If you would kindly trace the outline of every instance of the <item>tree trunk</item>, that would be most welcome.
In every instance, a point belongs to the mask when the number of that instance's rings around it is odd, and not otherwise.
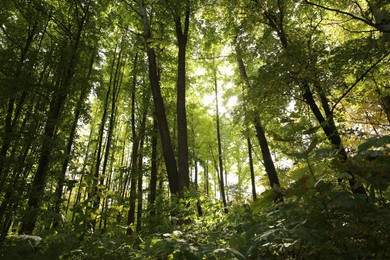
[[[151,162],[151,173],[149,187],[149,192],[150,190],[149,197],[149,207],[152,208],[154,204],[156,199],[157,181],[157,141],[158,143],[157,136],[158,127],[157,125],[157,121],[154,117],[153,124],[152,147]],[[154,215],[154,211],[152,211],[151,214]]]
[[[59,81],[52,98],[45,126],[43,139],[38,166],[34,177],[28,199],[28,203],[27,212],[23,219],[21,228],[19,232],[21,234],[32,234],[35,227],[42,198],[44,192],[44,188],[46,183],[47,171],[49,164],[51,152],[53,148],[54,139],[57,127],[61,120],[62,109],[68,96],[68,90],[74,73],[74,69],[77,61],[78,51],[81,37],[83,29],[89,14],[90,1],[86,7],[85,11],[78,22],[77,32],[74,36],[74,43],[72,47],[72,53],[63,75],[58,75]]]
[[[64,160],[62,164],[61,170],[61,174],[59,176],[55,193],[55,199],[56,197],[55,206],[55,211],[59,216],[61,213],[60,206],[62,197],[63,187],[65,180],[66,172],[69,162],[71,155],[72,148],[76,132],[77,125],[80,117],[81,111],[89,90],[88,83],[86,82],[81,91],[79,98],[77,102],[73,120],[70,131],[64,156]],[[95,56],[95,52],[93,51],[88,71],[87,78],[88,79],[90,78],[92,71]],[[54,220],[54,227],[59,224],[58,219]]]
[[[209,196],[209,178],[208,165],[206,162],[204,168],[205,184],[205,191],[207,196]]]
[[[270,183],[270,188],[275,188],[280,187],[280,185],[275,167],[273,161],[265,134],[264,129],[261,123],[260,115],[256,114],[254,117],[253,122],[255,127],[256,135],[260,145],[266,173]],[[238,46],[236,46],[237,57],[236,57],[241,77],[245,84],[246,88],[250,91],[252,88],[246,70],[246,68],[242,59],[239,55],[240,55],[240,51]],[[281,195],[279,194],[275,201],[278,201],[282,199]],[[251,149],[250,144],[250,140],[248,137],[248,149]],[[252,189],[254,187],[252,182]],[[251,170],[251,177],[252,175],[252,169]],[[250,152],[250,158],[251,156],[251,150]],[[254,175],[252,179],[254,181]]]
[[[133,78],[133,82],[131,100],[132,107],[131,110],[131,118],[132,140],[132,150],[131,159],[130,182],[130,189],[129,206],[127,222],[127,228],[126,232],[129,236],[134,232],[130,225],[134,224],[135,220],[135,211],[137,180],[137,162],[139,146],[139,137],[136,132],[136,120],[135,116],[136,96],[136,86],[137,82],[136,78],[137,74],[136,72],[137,64],[137,59],[138,55],[136,54],[134,59]]]
[[[322,106],[325,112],[326,120],[316,103],[313,96],[313,92],[311,90],[307,81],[298,79],[299,83],[302,87],[304,92],[303,96],[305,100],[309,105],[312,111],[328,139],[331,144],[337,149],[342,161],[346,161],[348,159],[348,155],[345,150],[342,144],[340,136],[335,125],[331,111],[329,108],[329,103],[320,86],[316,86],[317,90],[318,90]],[[287,48],[289,44],[286,33],[283,28],[284,10],[283,2],[280,0],[278,0],[278,19],[276,20],[271,16],[269,12],[265,12],[264,16],[268,22],[268,25],[277,32],[283,49]],[[365,188],[361,185],[355,187],[356,182],[354,175],[350,173],[352,177],[349,181],[350,187],[353,193],[366,194]]]
[[[307,82],[303,83],[304,92],[303,96],[305,100],[311,109],[317,120],[324,132],[328,140],[336,150],[342,162],[346,162],[348,159],[348,155],[342,143],[341,138],[336,127],[331,111],[329,108],[328,102],[325,96],[321,93],[321,99],[324,110],[328,117],[325,119],[315,101],[313,95]],[[351,189],[353,193],[358,194],[366,194],[365,188],[362,185],[356,186],[356,181],[354,176],[352,172],[348,172],[352,177],[348,180]]]
[[[141,129],[144,129],[143,133],[139,134],[141,135],[141,137],[138,162],[138,179],[137,183],[138,187],[137,188],[138,192],[137,197],[137,216],[136,227],[136,231],[138,234],[141,230],[142,222],[143,200],[143,149],[145,136],[144,131],[145,133],[145,129],[146,113],[143,122],[144,126],[141,125]]]
[[[3,173],[4,166],[6,161],[7,153],[13,139],[13,133],[16,123],[19,118],[22,107],[27,96],[27,92],[23,90],[20,99],[14,113],[15,100],[14,97],[9,97],[7,113],[5,119],[4,133],[3,137],[2,144],[0,151],[0,192],[2,191],[3,185],[7,177],[8,173]],[[20,55],[18,66],[12,78],[12,82],[19,82],[19,79],[23,71],[24,65],[28,56],[28,52],[33,41],[35,35],[38,28],[38,23],[36,20],[28,33],[26,41]]]
[[[35,135],[29,135],[24,138],[16,140],[13,146],[9,157],[11,161],[20,162],[11,168],[8,163],[4,169],[7,172],[13,172],[12,179],[9,180],[9,183],[4,190],[5,192],[0,208],[0,229],[1,236],[0,240],[7,235],[9,227],[7,223],[10,223],[15,215],[16,208],[20,205],[20,200],[23,193],[26,181],[25,179],[27,175],[25,169],[31,168],[31,166],[35,160],[31,160],[27,165],[26,158],[33,153],[32,150],[32,144],[35,138]],[[25,132],[29,132],[33,133],[38,131],[41,123],[37,120],[32,120],[32,115],[36,114],[38,109],[36,105],[34,108],[34,99],[29,102],[31,103],[27,110],[27,113],[21,123],[19,130],[21,133]]]
[[[268,145],[264,130],[261,124],[259,115],[258,117],[257,115],[254,120],[256,132],[256,136],[257,136],[261,149],[263,157],[263,161],[264,165],[270,184],[271,188],[276,188],[280,187],[280,185],[275,167],[273,161]],[[281,199],[280,197],[276,200]]]
[[[177,166],[170,135],[169,131],[168,122],[166,116],[165,108],[162,96],[161,91],[157,67],[156,55],[154,50],[150,44],[150,42],[153,42],[153,37],[152,37],[149,19],[147,13],[146,5],[144,0],[142,0],[140,6],[140,13],[142,16],[144,29],[145,41],[147,50],[149,75],[150,83],[152,91],[154,104],[154,109],[158,123],[159,131],[161,139],[163,154],[167,171],[168,178],[170,190],[172,194],[179,196],[181,190],[180,187],[179,177],[177,169]]]
[[[62,109],[66,99],[66,93],[62,93],[58,95],[54,95],[51,102],[49,114],[46,122],[40,157],[37,170],[33,180],[31,189],[28,198],[28,213],[24,217],[21,229],[19,232],[21,234],[32,234],[35,227],[38,215],[38,211],[40,208],[40,203],[42,199],[44,192],[44,188],[46,180],[47,171],[50,159],[50,155],[53,148],[54,137],[56,131],[57,125],[60,120]]]
[[[106,175],[107,166],[110,153],[112,138],[115,125],[115,120],[117,104],[118,99],[120,92],[120,83],[121,85],[120,78],[120,73],[122,54],[122,50],[120,50],[118,57],[115,73],[113,81],[113,85],[111,101],[111,110],[108,130],[107,135],[107,141],[106,146],[103,163],[102,174],[103,177],[100,184],[103,185],[104,176]]]
[[[219,108],[218,101],[218,86],[217,81],[216,68],[214,68],[214,85],[216,108],[216,121],[217,131],[218,151],[219,172],[220,191],[225,213],[229,212],[228,211],[227,208],[227,204],[225,191],[224,178],[223,164],[222,149],[221,139],[220,126]]]
[[[100,174],[100,167],[102,159],[103,153],[103,143],[104,130],[107,118],[108,109],[111,92],[112,85],[115,84],[114,71],[117,71],[115,64],[117,60],[116,55],[116,48],[111,65],[110,77],[109,81],[105,99],[103,106],[103,112],[100,124],[98,139],[98,145],[96,153],[96,163],[94,167],[93,190],[89,196],[92,201],[92,211],[95,212],[98,210],[100,204],[99,185],[105,179]],[[96,219],[91,219],[90,223],[94,229],[96,223]]]
[[[177,88],[177,115],[178,137],[178,170],[180,187],[179,188],[179,195],[182,196],[183,191],[185,188],[189,188],[189,173],[188,150],[188,135],[186,111],[186,49],[189,29],[190,7],[190,1],[186,0],[186,6],[184,26],[184,32],[182,29],[182,24],[180,16],[175,17],[175,23],[178,51]]]
[[[249,163],[251,179],[252,195],[253,201],[256,201],[257,197],[256,190],[256,185],[254,169],[253,164],[252,151],[252,147],[251,142],[249,137],[248,136],[247,141],[248,149]]]

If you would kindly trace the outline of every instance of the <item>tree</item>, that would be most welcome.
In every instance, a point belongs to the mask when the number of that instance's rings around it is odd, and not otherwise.
[[[183,188],[189,188],[189,169],[188,146],[188,136],[186,108],[186,50],[189,34],[189,26],[191,11],[191,0],[186,0],[184,5],[184,29],[183,27],[180,7],[175,8],[175,18],[174,16],[175,25],[178,50],[177,86],[177,118],[178,140],[178,172],[180,180],[180,193],[183,193]]]
[[[264,129],[262,125],[259,113],[254,112],[257,113],[253,116],[253,122],[255,129],[257,138],[260,145],[263,158],[263,162],[270,184],[271,188],[275,188],[276,189],[280,187],[280,183],[277,174],[273,161],[269,148],[267,138],[266,138]],[[249,78],[242,58],[240,54],[241,52],[240,47],[236,46],[237,53],[237,57],[236,57],[241,78],[245,85],[245,88],[250,94],[253,90],[253,86],[251,86]],[[249,156],[251,162],[251,153],[250,140],[248,137],[248,142]],[[275,201],[282,199],[279,193]],[[251,173],[252,175],[252,168]]]
[[[149,18],[145,1],[141,0],[140,3],[140,10],[139,12],[141,16],[143,28],[143,33],[149,65],[149,78],[154,102],[154,106],[160,134],[165,164],[167,171],[171,194],[179,195],[181,193],[181,189],[178,174],[176,160],[174,155],[172,143],[167,120],[163,98],[161,94],[160,84],[159,80],[156,56],[155,50],[151,44],[154,40],[150,24]]]
[[[53,94],[51,98],[49,110],[45,125],[43,142],[40,153],[40,157],[36,173],[35,174],[28,200],[28,210],[29,212],[24,219],[19,233],[31,234],[35,227],[41,200],[43,194],[50,157],[57,126],[60,120],[63,107],[67,98],[69,89],[74,72],[73,71],[77,61],[78,51],[84,27],[90,13],[91,0],[83,5],[69,7],[77,14],[78,14],[80,7],[81,16],[77,17],[78,21],[77,28],[75,32],[74,39],[71,45],[71,54],[62,74],[58,75]]]
[[[215,96],[216,118],[217,135],[218,149],[218,164],[220,166],[216,169],[219,169],[219,173],[218,177],[220,186],[220,193],[225,213],[227,213],[227,202],[225,190],[224,174],[223,161],[222,149],[221,136],[220,117],[219,112],[218,96],[218,92],[217,73],[216,68],[213,68],[214,90]]]

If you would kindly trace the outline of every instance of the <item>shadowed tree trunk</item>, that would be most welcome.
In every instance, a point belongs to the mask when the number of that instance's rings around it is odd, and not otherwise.
[[[143,120],[142,118],[144,126],[141,125],[141,129],[143,129],[143,133],[141,133],[141,137],[139,153],[138,164],[138,179],[137,183],[138,187],[137,188],[138,192],[137,197],[137,216],[136,227],[136,231],[138,234],[141,230],[142,222],[143,201],[143,153],[145,134],[144,135],[145,129],[146,114]]]
[[[130,173],[130,187],[129,206],[127,222],[127,228],[126,232],[129,236],[133,233],[133,229],[129,226],[135,223],[135,219],[136,198],[137,178],[137,162],[139,146],[139,136],[136,132],[136,120],[135,113],[136,99],[137,69],[136,71],[137,66],[138,54],[136,54],[134,58],[133,73],[133,81],[131,97],[131,119],[132,141],[131,166]]]
[[[343,147],[342,142],[333,118],[333,114],[329,107],[329,100],[325,95],[321,86],[317,85],[314,86],[320,97],[320,102],[325,113],[325,117],[322,113],[315,100],[309,83],[306,79],[296,78],[295,81],[301,86],[303,93],[303,97],[305,101],[309,106],[332,146],[338,151],[338,154],[344,163],[348,158],[348,155]],[[266,24],[276,31],[283,49],[287,49],[289,46],[288,38],[283,26],[284,18],[284,1],[278,0],[277,3],[277,10],[264,10],[263,14]],[[366,194],[365,188],[362,185],[356,186],[356,181],[352,172],[350,172],[351,176],[349,180],[350,187],[353,193]],[[261,9],[259,1],[255,1]]]
[[[62,111],[62,108],[65,102],[67,94],[61,91],[63,93],[54,94],[51,101],[49,113],[45,126],[44,136],[37,169],[34,177],[28,199],[28,209],[27,213],[24,217],[21,228],[19,232],[21,234],[32,234],[35,227],[38,216],[38,212],[40,208],[40,203],[42,199],[44,192],[44,187],[46,183],[47,171],[50,159],[50,155],[53,147],[54,138],[56,131],[57,125],[60,119]]]
[[[150,192],[149,195],[149,207],[152,208],[154,204],[156,199],[157,181],[157,142],[158,144],[157,135],[158,128],[157,123],[157,121],[154,117],[153,124],[152,147],[151,162],[151,173],[149,187]],[[154,211],[151,211],[151,215],[154,215]]]
[[[42,198],[44,193],[44,189],[46,182],[47,172],[50,160],[50,155],[53,148],[54,139],[57,127],[61,121],[62,110],[68,95],[70,84],[73,77],[75,65],[76,65],[80,41],[84,27],[89,15],[89,9],[91,2],[90,0],[83,8],[84,8],[82,16],[77,24],[77,29],[72,46],[72,52],[65,70],[62,75],[58,75],[57,83],[52,98],[45,126],[42,145],[37,169],[33,180],[28,198],[27,212],[23,219],[21,228],[19,232],[21,234],[32,234],[35,227]]]
[[[253,164],[252,151],[252,145],[249,137],[248,136],[247,141],[248,149],[249,163],[251,179],[252,197],[254,202],[257,198],[256,189],[255,176]]]
[[[177,96],[177,115],[178,137],[178,172],[180,180],[179,194],[182,196],[183,189],[189,188],[189,171],[188,148],[188,135],[186,111],[186,49],[188,38],[189,27],[190,11],[190,1],[186,0],[185,4],[184,27],[183,29],[180,15],[175,16],[175,23],[178,51]]]
[[[312,93],[307,82],[303,83],[304,92],[303,96],[305,100],[311,109],[317,120],[324,132],[328,140],[332,145],[337,152],[340,157],[341,161],[346,162],[348,159],[348,155],[342,143],[341,138],[334,122],[332,113],[330,111],[327,99],[322,93],[321,97],[322,103],[324,110],[327,115],[326,120],[325,118],[317,105],[315,101]],[[351,178],[348,180],[351,190],[356,194],[366,194],[365,188],[362,185],[356,186],[356,181],[354,176],[352,172],[348,172],[351,174]]]
[[[98,146],[96,152],[96,161],[94,166],[93,181],[93,190],[88,196],[92,201],[92,207],[90,210],[95,213],[98,209],[100,204],[99,185],[105,179],[100,174],[102,158],[103,155],[104,131],[107,118],[108,109],[111,92],[112,86],[115,82],[115,78],[114,71],[117,71],[115,64],[117,62],[116,53],[117,50],[115,48],[113,59],[111,64],[111,68],[109,81],[105,99],[103,105],[103,113],[101,118],[99,131],[98,136]],[[94,228],[96,223],[96,218],[93,218],[89,224]]]
[[[220,191],[225,213],[229,212],[228,211],[227,206],[226,194],[225,193],[224,176],[223,164],[222,149],[221,139],[220,126],[219,107],[218,102],[218,86],[217,81],[216,68],[214,68],[214,89],[215,93],[216,111],[216,121],[217,131],[218,151],[219,172]]]
[[[76,132],[77,125],[80,117],[81,111],[89,90],[88,82],[86,81],[83,86],[78,100],[76,106],[73,120],[70,131],[64,156],[64,160],[62,164],[61,170],[61,174],[59,176],[55,193],[55,197],[56,199],[54,208],[56,213],[59,215],[61,214],[60,208],[66,172],[69,162],[71,155],[72,148]],[[95,55],[95,51],[93,51],[88,71],[86,78],[88,79],[91,77],[92,71]],[[59,224],[58,217],[54,222],[54,227]]]
[[[27,165],[23,163],[19,163],[14,169],[14,173],[12,181],[8,186],[0,206],[0,234],[0,246],[4,241],[8,233],[11,224],[14,217],[14,213],[19,203],[22,193],[23,185],[26,181],[27,174],[24,169]],[[24,163],[26,159],[31,150],[32,145],[34,138],[32,135],[20,144],[23,148],[17,160]],[[30,116],[37,111],[30,111],[26,116],[21,125],[20,130],[24,132],[27,122],[31,119]],[[37,121],[33,123],[32,128],[36,130],[39,126]],[[13,150],[17,149],[14,145]],[[14,150],[11,154],[16,152]]]
[[[133,231],[130,226],[135,223],[135,211],[136,207],[135,203],[138,198],[138,211],[140,206],[142,211],[142,197],[137,196],[137,190],[142,193],[142,162],[143,158],[142,152],[144,140],[146,125],[146,121],[148,109],[149,99],[147,93],[143,103],[143,111],[138,134],[136,133],[135,124],[135,111],[136,110],[132,109],[132,129],[134,126],[133,135],[133,150],[131,159],[132,161],[131,174],[130,203],[130,209],[129,207],[127,226],[128,224],[127,233],[129,236]],[[141,212],[137,212],[137,217],[141,217]],[[135,98],[134,94],[131,95]],[[139,226],[141,223],[139,221]]]
[[[150,43],[154,41],[151,33],[150,22],[148,17],[146,5],[144,0],[140,0],[140,12],[142,19],[146,48],[147,49],[149,77],[154,103],[154,109],[158,124],[162,147],[165,164],[167,170],[170,192],[179,196],[181,191],[179,177],[171,139],[163,100],[161,92],[160,83],[158,73],[156,55],[154,50]]]
[[[275,188],[280,187],[280,185],[275,167],[273,161],[269,148],[265,133],[260,121],[260,117],[256,116],[254,120],[255,127],[256,131],[256,135],[258,139],[261,149],[263,157],[263,163],[267,173],[268,178],[270,182],[270,187]]]
[[[3,186],[9,172],[3,172],[9,148],[13,139],[13,134],[23,106],[27,96],[27,92],[23,90],[20,96],[19,102],[17,103],[15,109],[15,98],[11,96],[8,102],[8,107],[5,119],[4,131],[1,149],[0,150],[0,193],[2,190]],[[23,70],[25,62],[28,57],[28,53],[30,48],[38,29],[38,22],[34,22],[33,26],[29,29],[26,41],[20,55],[18,66],[11,80],[11,88],[14,83],[12,82],[18,82]]]
[[[260,145],[262,154],[264,167],[268,178],[270,183],[270,188],[276,188],[280,187],[280,185],[276,170],[273,161],[269,148],[267,138],[266,138],[264,129],[261,123],[260,115],[256,114],[253,119],[253,123],[255,127],[256,136]],[[245,86],[249,92],[253,88],[250,83],[249,78],[247,74],[245,65],[242,58],[240,56],[240,50],[238,46],[236,46],[237,57],[236,58],[238,65],[241,77],[245,84]],[[251,161],[251,153],[250,140],[248,137],[248,145],[250,159]],[[283,199],[279,193],[275,201],[279,201]],[[254,175],[252,181],[252,190],[254,186],[253,187]],[[255,189],[254,191],[254,200],[255,198]],[[252,173],[253,169],[251,169],[251,177]]]

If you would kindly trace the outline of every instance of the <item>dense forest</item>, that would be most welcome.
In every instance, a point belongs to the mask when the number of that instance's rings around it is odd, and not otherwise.
[[[7,259],[390,259],[390,0],[384,0],[133,0],[1,0],[0,9],[0,258]]]

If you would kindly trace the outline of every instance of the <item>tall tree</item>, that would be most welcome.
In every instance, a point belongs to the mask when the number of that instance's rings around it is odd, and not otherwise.
[[[168,125],[163,98],[161,92],[160,82],[158,74],[157,61],[156,54],[152,43],[154,40],[146,4],[144,0],[139,1],[140,7],[140,11],[143,27],[143,34],[148,58],[149,68],[149,77],[154,103],[154,108],[159,128],[165,164],[167,171],[170,190],[172,194],[180,195],[182,191],[179,180],[180,180],[178,173],[177,166]]]
[[[220,193],[224,208],[225,213],[229,212],[228,211],[227,206],[227,202],[225,190],[224,176],[223,159],[222,151],[221,134],[220,117],[219,113],[218,94],[217,72],[216,68],[213,68],[214,91],[215,95],[216,118],[217,135],[218,149],[218,163],[219,167],[215,167],[220,170],[219,171]]]
[[[61,119],[62,110],[68,95],[69,88],[74,74],[74,70],[77,60],[79,49],[79,47],[85,24],[87,22],[90,12],[91,1],[88,1],[82,5],[78,3],[71,7],[70,7],[76,16],[80,11],[82,15],[76,18],[78,22],[71,46],[71,56],[67,59],[68,63],[64,67],[61,75],[57,75],[57,81],[54,87],[55,89],[51,99],[49,110],[45,125],[44,134],[38,166],[33,180],[28,200],[28,212],[24,218],[19,233],[31,234],[35,227],[42,198],[46,181],[48,167],[50,159],[50,153],[53,148],[53,144],[57,127]]]
[[[297,84],[300,86],[303,93],[303,98],[309,106],[311,110],[325,134],[327,138],[337,152],[343,162],[347,161],[348,156],[342,143],[340,135],[335,123],[332,111],[330,110],[329,101],[325,94],[323,87],[319,84],[315,82],[311,82],[308,77],[301,77],[295,72],[291,71],[291,74]],[[281,47],[287,52],[292,48],[295,47],[294,39],[289,39],[285,29],[285,21],[288,4],[284,1],[278,0],[269,7],[258,1],[255,1],[256,7],[261,10],[262,16],[261,21],[275,31],[280,42]],[[355,177],[351,172],[351,178],[348,179],[351,189],[355,193],[361,193],[365,194],[365,188],[361,185],[355,186],[356,182]],[[312,87],[314,89],[320,98],[321,108],[320,108],[315,100]],[[316,69],[314,63],[307,63],[308,67],[314,70]]]
[[[252,145],[250,139],[250,137],[248,137],[247,140],[248,149],[249,165],[250,169],[251,181],[252,195],[253,201],[256,201],[257,197],[256,190],[256,185],[254,169],[253,165],[252,150]]]
[[[280,183],[277,174],[269,148],[267,138],[266,139],[264,128],[261,122],[260,116],[258,112],[256,112],[252,119],[255,129],[257,138],[259,142],[263,158],[263,162],[270,184],[271,188],[276,188],[280,187]],[[241,78],[245,85],[247,92],[250,93],[253,91],[253,87],[250,82],[246,69],[244,62],[241,56],[241,51],[239,46],[236,46],[237,57],[236,58]],[[248,149],[251,149],[250,145],[250,141],[248,138]],[[277,201],[282,198],[278,195]],[[249,152],[251,155],[251,150]]]
[[[175,23],[176,34],[178,50],[177,84],[177,111],[178,143],[178,172],[180,180],[180,193],[182,193],[184,188],[189,186],[189,170],[188,147],[188,131],[187,127],[186,104],[186,50],[189,34],[189,26],[191,10],[190,6],[191,2],[190,0],[186,0],[184,4],[184,29],[182,22],[181,11],[179,7],[176,10],[174,19]]]
[[[55,194],[56,199],[55,204],[55,211],[59,216],[61,213],[61,209],[60,209],[63,192],[63,189],[66,176],[66,173],[71,156],[72,150],[73,145],[76,134],[76,129],[81,115],[82,109],[88,94],[90,91],[90,86],[88,81],[90,80],[93,68],[93,66],[96,54],[93,49],[91,56],[90,65],[89,63],[88,71],[86,75],[86,80],[83,85],[81,90],[80,95],[75,108],[74,117],[72,121],[71,127],[67,143],[63,162],[62,163],[61,172],[59,175],[56,189]],[[54,225],[58,225],[58,218],[54,223]]]

